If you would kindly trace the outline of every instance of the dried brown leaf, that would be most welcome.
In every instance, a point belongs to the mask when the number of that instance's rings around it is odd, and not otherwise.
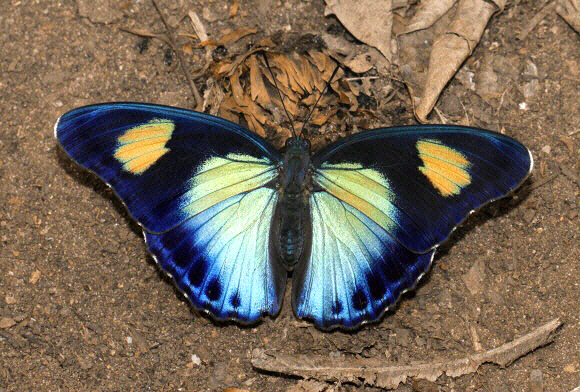
[[[373,68],[373,64],[370,57],[368,53],[363,53],[351,58],[347,58],[342,62],[355,73],[363,73],[367,72]]]
[[[232,95],[236,104],[240,107],[246,106],[246,101],[244,97],[244,91],[242,86],[240,80],[241,71],[238,69],[230,78],[231,89],[232,91]]]
[[[215,68],[217,73],[216,77],[219,77],[219,75],[229,74],[233,69],[237,66],[236,63],[233,63],[228,60],[217,64]]]
[[[299,71],[297,66],[293,60],[287,56],[283,55],[279,55],[276,59],[276,63],[280,69],[284,72],[287,77],[287,82],[286,86],[289,87],[297,93],[301,95],[305,93],[305,90],[302,85],[300,76]]]
[[[260,124],[265,124],[268,118],[264,109],[259,105],[253,101],[250,97],[246,95],[245,98],[245,112],[252,115]]]
[[[229,16],[232,18],[236,16],[238,12],[240,4],[240,0],[234,0],[229,10]]]
[[[312,62],[320,72],[324,72],[325,71],[327,62],[332,62],[332,61],[326,54],[312,50],[311,49],[308,53]]]
[[[341,22],[351,34],[361,41],[379,50],[386,59],[390,61],[392,56],[390,45],[391,43],[391,34],[393,18],[392,9],[392,0],[325,0],[327,5],[325,11],[325,15],[334,14]]]
[[[250,92],[252,100],[256,101],[263,105],[269,100],[269,95],[266,89],[264,82],[262,78],[261,72],[258,61],[255,55],[248,58],[248,64],[250,71]]]
[[[415,111],[418,121],[426,121],[426,117],[431,111],[444,87],[457,71],[466,58],[471,54],[482,35],[489,19],[498,10],[495,5],[484,0],[460,0],[455,18],[449,27],[447,32],[438,38],[435,42],[432,49],[426,83]]]
[[[354,83],[354,81],[346,80],[345,81],[345,82],[348,86],[350,90],[355,96],[359,96],[360,94],[360,86],[358,83]]]
[[[235,101],[233,97],[229,96],[224,98],[221,102],[220,107],[218,113],[219,117],[223,118],[236,123],[239,122],[239,118],[237,114],[239,110]]]
[[[456,0],[423,0],[421,3],[417,11],[403,32],[403,34],[431,27],[439,19],[458,1]]]
[[[315,110],[310,119],[310,123],[311,123],[317,126],[321,126],[326,123],[329,119],[337,113],[338,110],[339,109],[335,108],[331,110],[326,112],[322,112],[317,109]]]
[[[314,80],[313,80],[315,76],[312,72],[313,70],[308,59],[304,56],[299,56],[298,60],[300,64],[300,72],[301,80],[306,90],[309,94],[313,94],[313,90],[316,86]]]
[[[326,66],[327,61],[333,62],[325,54],[320,52],[310,51],[309,54],[308,60],[311,65],[310,68],[311,81],[315,89],[319,91],[323,91],[326,82],[323,78],[323,72]]]
[[[257,120],[256,118],[249,114],[248,114],[243,113],[245,118],[248,123],[250,129],[259,135],[263,137],[267,136],[266,135],[265,129],[263,127]]]
[[[384,360],[375,358],[335,359],[330,364],[328,356],[321,356],[307,355],[296,356],[273,353],[258,349],[253,349],[251,363],[254,368],[266,371],[312,379],[336,382],[352,382],[358,384],[362,383],[383,388],[397,388],[400,383],[405,383],[408,378],[415,378],[426,379],[433,382],[444,373],[451,378],[475,372],[484,363],[494,363],[500,366],[505,367],[524,355],[553,341],[556,331],[562,324],[559,319],[554,319],[531,332],[513,341],[491,350],[472,354],[464,358],[440,362],[426,363],[418,362],[407,365],[386,365]]]

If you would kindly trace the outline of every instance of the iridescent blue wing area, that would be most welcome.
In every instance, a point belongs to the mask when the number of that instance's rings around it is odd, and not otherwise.
[[[311,195],[312,237],[312,251],[307,261],[297,266],[293,279],[293,308],[298,317],[310,319],[322,328],[343,327],[350,328],[378,319],[388,307],[394,304],[403,292],[412,288],[429,267],[436,247],[474,210],[491,201],[507,195],[521,184],[531,171],[533,162],[529,150],[517,141],[501,134],[471,128],[451,126],[420,126],[381,129],[360,133],[334,143],[313,156],[313,191]]]
[[[279,153],[263,139],[238,125],[216,117],[181,109],[153,105],[129,103],[114,103],[89,106],[68,112],[60,118],[55,128],[56,137],[63,148],[76,162],[95,173],[109,184],[126,205],[131,215],[142,225],[149,248],[162,268],[172,276],[178,286],[198,309],[207,311],[218,319],[234,319],[244,322],[256,321],[263,313],[277,314],[282,300],[287,271],[270,261],[268,244],[270,223],[277,196],[271,185],[278,175]]]

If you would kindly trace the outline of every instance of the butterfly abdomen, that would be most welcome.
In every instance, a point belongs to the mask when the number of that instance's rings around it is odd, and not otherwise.
[[[274,217],[272,231],[272,240],[279,258],[282,262],[287,270],[291,271],[294,267],[305,255],[309,248],[308,235],[311,231],[309,215],[309,211],[308,198],[301,194],[298,195],[286,194],[282,196],[277,205]]]

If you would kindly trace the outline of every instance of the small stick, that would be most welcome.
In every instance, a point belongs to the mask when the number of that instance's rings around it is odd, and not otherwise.
[[[156,0],[152,0],[153,3],[165,26],[166,27],[169,43],[172,48],[177,56],[182,69],[188,81],[191,90],[193,95],[196,102],[196,110],[201,111],[202,109],[203,101],[190,75],[185,66],[185,62],[180,52],[176,47],[172,32],[170,27]]]
[[[560,175],[560,171],[558,171],[552,174],[553,175],[546,176],[534,182],[520,191],[519,194],[526,194],[533,190],[538,188],[550,182]]]
[[[520,41],[524,40],[527,36],[536,26],[540,22],[554,9],[558,3],[554,1],[544,6],[529,23],[527,27],[519,34],[518,38]]]
[[[331,364],[328,356],[308,356],[304,355],[296,356],[272,353],[259,349],[253,349],[251,362],[254,369],[311,379],[338,382],[352,382],[360,384],[362,379],[365,384],[388,389],[397,388],[400,383],[405,383],[408,378],[420,378],[429,380],[433,382],[444,373],[451,377],[458,377],[462,375],[475,372],[484,363],[494,363],[502,367],[506,367],[522,356],[553,341],[555,332],[562,324],[559,319],[554,319],[531,332],[519,338],[494,349],[481,353],[476,353],[463,358],[439,362],[427,363],[415,362],[408,365],[395,365],[385,366],[384,361],[377,359],[347,359],[335,360]]]
[[[580,187],[580,177],[579,177],[570,169],[566,166],[562,164],[561,163],[560,168],[561,172],[566,176]]]

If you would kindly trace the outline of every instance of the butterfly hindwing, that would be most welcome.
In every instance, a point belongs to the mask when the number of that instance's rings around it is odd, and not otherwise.
[[[294,310],[298,317],[311,320],[320,327],[325,329],[335,327],[353,328],[364,322],[373,321],[380,317],[386,308],[396,302],[402,292],[412,287],[430,265],[434,250],[423,254],[415,254],[399,244],[390,234],[379,226],[371,219],[344,201],[326,192],[317,192],[312,195],[311,204],[313,228],[311,253],[307,262],[297,266],[294,272],[292,297]]]
[[[162,268],[173,277],[177,285],[198,309],[207,311],[219,319],[235,319],[246,322],[256,321],[264,313],[276,314],[282,301],[286,272],[283,267],[270,261],[268,245],[270,222],[277,195],[271,184],[278,174],[279,153],[262,138],[237,125],[222,119],[181,109],[145,104],[116,103],[90,106],[74,110],[59,118],[55,131],[60,144],[73,159],[105,180],[125,203],[131,215],[142,225],[149,248]]]
[[[174,278],[179,289],[185,293],[197,309],[205,310],[221,319],[233,319],[243,322],[253,322],[266,313],[277,314],[283,297],[286,279],[286,271],[281,264],[272,262],[268,244],[268,236],[274,207],[277,196],[275,190],[268,188],[259,189],[231,197],[195,216],[174,229],[162,234],[145,233],[147,244],[163,269]]]
[[[313,156],[313,191],[311,197],[311,214],[313,223],[312,252],[304,264],[297,267],[293,282],[293,306],[298,317],[311,319],[324,328],[339,326],[351,328],[365,322],[374,321],[406,291],[413,287],[430,265],[434,250],[470,212],[490,201],[506,195],[519,186],[531,171],[532,159],[528,150],[515,140],[497,133],[456,126],[423,126],[382,129],[361,133],[334,143]]]

